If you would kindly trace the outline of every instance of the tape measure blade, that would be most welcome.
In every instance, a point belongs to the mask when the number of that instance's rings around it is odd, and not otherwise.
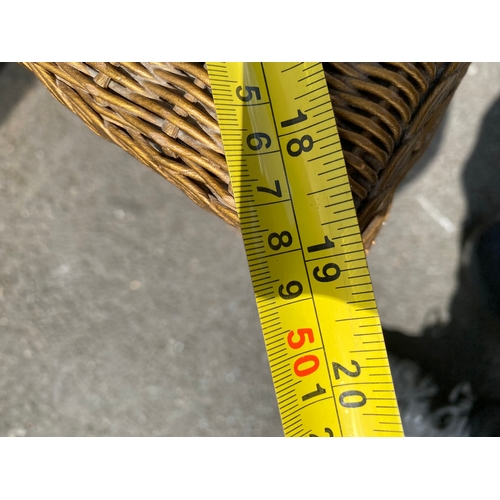
[[[381,329],[334,115],[321,63],[224,63],[224,71],[218,63],[216,72],[208,65],[211,81],[216,84],[213,91],[248,261],[285,435],[293,436],[312,435],[403,435]]]

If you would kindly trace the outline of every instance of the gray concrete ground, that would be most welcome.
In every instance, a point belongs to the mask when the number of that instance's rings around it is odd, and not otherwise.
[[[0,436],[281,436],[282,431],[240,233],[193,204],[185,195],[117,147],[99,138],[49,94],[24,68],[9,63],[0,72]],[[470,204],[463,182],[464,169],[476,147],[483,118],[500,94],[500,64],[473,64],[454,99],[434,143],[396,196],[390,216],[368,258],[383,325],[417,336],[435,310],[445,319],[456,284],[462,225]],[[499,144],[487,144],[490,155],[500,153]]]
[[[433,320],[436,315],[447,320],[450,300],[457,284],[456,275],[459,260],[462,226],[472,201],[467,195],[464,177],[466,165],[469,161],[478,165],[494,151],[493,157],[500,157],[500,144],[494,139],[479,151],[476,147],[484,118],[500,96],[500,63],[473,63],[457,91],[449,107],[443,123],[433,142],[408,179],[399,187],[386,225],[381,232],[369,256],[369,263],[381,317],[386,326],[401,329],[410,334],[417,334],[425,323]],[[485,208],[492,204],[486,198],[500,197],[495,192],[485,193],[489,189],[498,189],[493,181],[489,187],[483,183],[471,196],[487,195],[482,201]]]

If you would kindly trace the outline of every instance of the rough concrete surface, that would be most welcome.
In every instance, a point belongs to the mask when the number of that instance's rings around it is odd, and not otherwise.
[[[193,204],[184,194],[117,147],[97,136],[76,116],[57,102],[25,68],[7,63],[0,73],[0,436],[281,436],[282,430],[241,238],[238,231]],[[478,142],[483,119],[500,95],[500,64],[473,64],[457,92],[435,141],[397,194],[389,218],[368,258],[383,325],[418,336],[433,309],[445,318],[456,284],[462,224],[470,206],[462,175]],[[495,155],[499,144],[488,144]]]
[[[490,189],[489,198],[500,198],[496,191],[499,187],[493,183],[483,182],[475,193],[467,193],[464,176],[467,163],[471,163],[472,176],[491,174],[491,168],[475,169],[474,165],[480,165],[483,158],[488,155],[499,159],[500,145],[493,133],[486,147],[495,153],[476,148],[480,134],[484,118],[500,96],[500,63],[473,63],[469,68],[468,73],[461,83],[448,109],[441,127],[427,151],[397,191],[386,225],[379,235],[368,259],[380,314],[384,325],[403,330],[409,334],[418,334],[425,322],[432,322],[435,316],[447,319],[450,299],[456,287],[456,273],[459,261],[463,222],[466,217],[469,206],[474,203],[473,196],[482,198],[486,190]],[[490,208],[491,202],[485,201],[481,202],[485,208]]]

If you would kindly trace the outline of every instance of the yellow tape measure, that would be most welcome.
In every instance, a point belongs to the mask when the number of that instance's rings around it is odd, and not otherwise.
[[[210,79],[258,309],[285,435],[290,436],[404,436],[379,318],[329,93],[321,63],[207,63]]]

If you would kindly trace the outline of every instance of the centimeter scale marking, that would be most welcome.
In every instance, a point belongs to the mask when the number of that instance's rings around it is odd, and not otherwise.
[[[404,436],[383,337],[362,241],[328,89],[321,63],[207,63],[252,281],[285,436]]]

